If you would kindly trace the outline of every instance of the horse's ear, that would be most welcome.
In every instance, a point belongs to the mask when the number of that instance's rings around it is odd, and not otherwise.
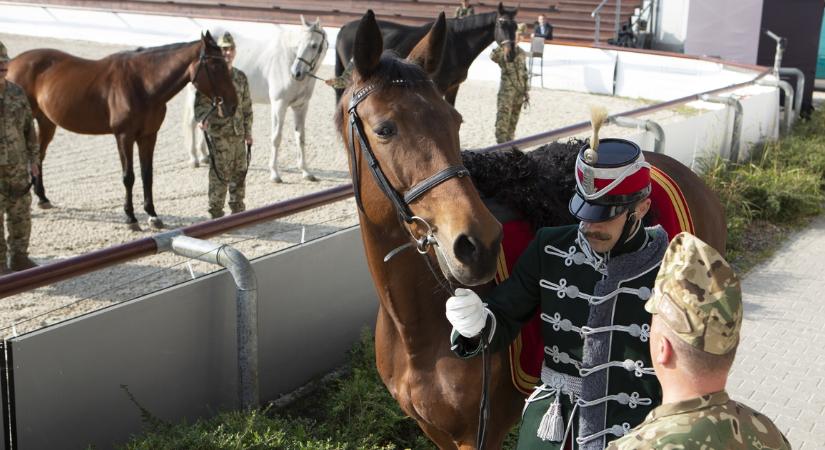
[[[413,49],[408,56],[407,60],[422,67],[426,73],[431,74],[437,70],[441,61],[446,41],[446,20],[445,13],[441,12],[433,25],[429,31]]]
[[[300,18],[302,26],[306,27],[307,26],[308,26],[304,16],[303,14],[300,14]]]
[[[316,26],[320,28],[320,22],[321,24],[320,17],[318,16],[316,16],[316,20],[314,24]]]
[[[505,10],[502,2],[499,2],[498,7],[498,14],[500,15],[504,15],[506,11]]]
[[[372,10],[368,10],[361,20],[358,27],[353,45],[353,59],[355,68],[361,77],[365,78],[372,74],[378,68],[383,48],[383,39],[379,28]]]

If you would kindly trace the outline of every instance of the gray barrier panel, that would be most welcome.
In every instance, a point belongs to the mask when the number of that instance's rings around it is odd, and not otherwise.
[[[223,271],[12,340],[18,449],[84,448],[92,443],[97,448],[109,448],[115,443],[122,443],[143,429],[139,408],[131,402],[121,385],[126,385],[138,402],[156,417],[171,422],[208,417],[221,410],[237,408],[238,402],[235,320],[235,290],[231,275]],[[364,259],[360,230],[356,227],[253,261],[258,283],[260,392],[262,400],[270,400],[341,364],[365,325],[373,326],[377,310],[376,294]]]

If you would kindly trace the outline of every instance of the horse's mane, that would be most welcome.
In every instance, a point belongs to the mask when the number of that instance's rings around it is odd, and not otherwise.
[[[496,21],[497,11],[471,15],[460,18],[448,19],[448,23],[452,31],[456,33],[474,31],[489,26]],[[431,26],[433,22],[432,22],[427,25]]]
[[[400,80],[410,84],[430,83],[431,81],[427,74],[420,66],[400,58],[397,53],[391,50],[385,50],[382,55],[377,70],[364,80],[355,80],[349,89],[358,84],[374,84],[378,86],[375,92],[379,92],[384,88],[392,84],[393,81]],[[341,108],[337,108],[334,120],[337,129],[341,129],[343,117]]]
[[[526,153],[515,149],[503,151],[482,153],[470,151],[462,151],[463,162],[470,172],[474,183],[482,196],[511,210],[522,216],[536,229],[546,226],[554,226],[574,223],[575,219],[568,213],[568,203],[575,188],[573,173],[574,164],[579,150],[587,141],[571,139],[566,142],[555,142]]]
[[[169,51],[173,51],[193,44],[200,41],[193,41],[189,42],[174,43],[160,46],[152,47],[139,47],[132,51],[132,53],[139,53],[144,54],[159,53]]]

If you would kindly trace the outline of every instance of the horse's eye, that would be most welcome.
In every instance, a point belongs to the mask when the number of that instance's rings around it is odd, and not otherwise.
[[[374,130],[375,134],[379,137],[383,139],[387,139],[395,135],[397,131],[394,123],[388,122],[383,122],[377,126]]]
[[[313,43],[311,47],[313,49],[317,49],[318,45],[314,43]]]

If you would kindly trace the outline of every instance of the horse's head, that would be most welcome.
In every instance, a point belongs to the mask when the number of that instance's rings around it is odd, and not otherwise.
[[[516,32],[518,24],[516,22],[515,17],[519,8],[505,8],[500,1],[497,10],[497,20],[495,28],[495,40],[498,45],[504,47],[504,56],[508,61],[512,61],[515,56],[515,45],[517,45],[517,39]]]
[[[190,80],[197,90],[215,101],[224,115],[229,116],[233,115],[238,103],[237,95],[228,66],[222,52],[208,31],[201,36],[199,58],[191,64],[189,68]]]
[[[306,22],[303,15],[300,15],[304,32],[298,44],[297,49],[296,58],[291,67],[290,72],[293,78],[299,81],[303,80],[308,74],[314,74],[322,62],[328,46],[328,42],[326,34],[320,23],[320,18],[316,18],[316,22],[310,23]]]
[[[395,229],[399,226],[398,216],[402,217],[401,227],[406,227],[418,242],[419,251],[429,253],[430,244],[434,244],[434,251],[442,271],[446,276],[467,285],[476,285],[488,281],[494,274],[502,234],[500,225],[485,207],[462,164],[458,131],[462,119],[459,113],[443,99],[428,76],[441,63],[446,31],[446,22],[442,13],[424,40],[429,52],[419,51],[414,59],[402,60],[392,55],[384,54],[382,36],[372,11],[368,11],[360,22],[354,42],[354,63],[353,82],[338,105],[336,124],[349,151],[350,166],[357,198],[362,208],[362,222],[376,223]],[[432,230],[431,239],[427,239],[430,226]]]

